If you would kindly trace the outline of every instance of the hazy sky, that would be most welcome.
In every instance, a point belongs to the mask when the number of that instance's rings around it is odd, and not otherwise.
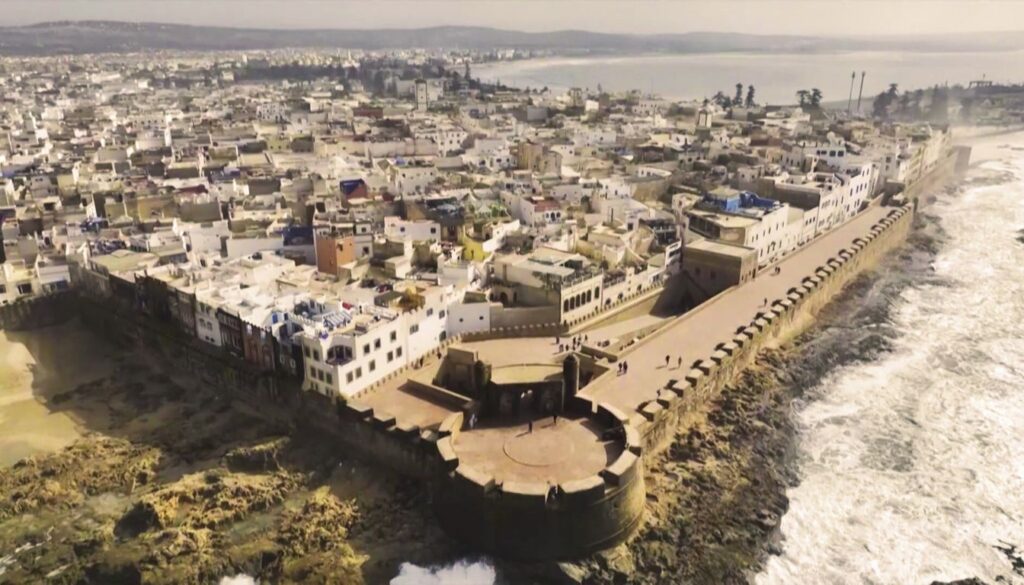
[[[406,28],[443,25],[475,25],[534,31],[572,28],[611,32],[658,33],[698,31],[746,32],[750,33],[840,35],[934,33],[1015,30],[1024,29],[1024,2],[1012,0],[765,0],[583,1],[497,0],[493,1],[329,0],[0,0],[0,24],[29,24],[42,21],[92,19],[160,22],[270,28]]]

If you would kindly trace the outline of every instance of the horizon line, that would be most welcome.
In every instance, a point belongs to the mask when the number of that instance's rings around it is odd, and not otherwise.
[[[0,29],[27,28],[61,24],[113,24],[171,26],[271,32],[282,31],[422,31],[448,28],[453,29],[479,29],[533,35],[564,33],[582,33],[626,37],[650,37],[704,34],[735,35],[753,37],[780,37],[818,39],[912,38],[943,36],[960,36],[1015,33],[1019,34],[1024,33],[1024,28],[997,30],[987,30],[896,34],[892,33],[878,34],[865,33],[861,34],[813,34],[744,32],[724,30],[693,30],[677,32],[656,32],[642,33],[614,32],[586,29],[564,28],[532,31],[475,24],[446,24],[412,27],[288,27],[238,26],[207,24],[198,24],[170,21],[98,19],[66,19],[44,20],[28,23],[5,25],[0,25]]]

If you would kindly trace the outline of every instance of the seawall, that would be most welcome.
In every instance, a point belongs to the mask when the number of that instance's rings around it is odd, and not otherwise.
[[[769,299],[768,306],[730,338],[720,341],[711,355],[699,360],[681,379],[658,391],[657,399],[638,406],[635,418],[643,439],[646,454],[656,453],[667,446],[685,414],[718,394],[738,377],[743,370],[751,365],[760,350],[795,336],[808,328],[819,311],[842,291],[845,286],[860,274],[876,265],[881,258],[904,243],[913,223],[914,205],[908,204],[894,209],[862,235],[852,239],[848,245],[825,263],[808,272],[803,278],[801,285],[791,288],[785,297]],[[642,345],[633,351],[644,351]]]
[[[130,313],[112,303],[105,303],[84,294],[74,300],[75,307],[87,327],[115,341],[145,352],[147,358],[162,361],[168,370],[186,372],[212,392],[228,394],[239,409],[281,426],[283,432],[317,432],[335,441],[339,452],[414,478],[431,481],[439,471],[435,448],[436,432],[399,423],[395,418],[354,401],[333,400],[318,393],[303,391],[298,380],[258,370],[240,358],[185,334],[171,325],[155,322],[143,315]]]

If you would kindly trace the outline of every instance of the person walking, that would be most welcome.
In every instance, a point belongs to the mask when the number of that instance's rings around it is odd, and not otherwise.
[[[628,373],[628,362],[624,361],[623,364],[623,373],[626,374]]]
[[[533,421],[531,420],[529,421],[528,422],[528,433],[532,433],[533,431]]]
[[[682,356],[679,356],[678,359],[677,365],[677,369],[681,368],[682,364]]]
[[[665,357],[665,362],[666,366],[664,367],[668,368],[670,363],[670,357],[671,356],[667,355]]]

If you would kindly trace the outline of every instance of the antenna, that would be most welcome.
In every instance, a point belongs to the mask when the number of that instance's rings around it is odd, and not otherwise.
[[[863,92],[864,80],[866,73],[865,71],[861,71],[861,78],[860,87],[858,95],[858,115],[861,111],[861,101]]]
[[[849,117],[851,115],[852,101],[852,93],[856,76],[856,72],[854,70],[851,74],[851,81],[849,93],[848,104],[848,108],[847,112]]]

